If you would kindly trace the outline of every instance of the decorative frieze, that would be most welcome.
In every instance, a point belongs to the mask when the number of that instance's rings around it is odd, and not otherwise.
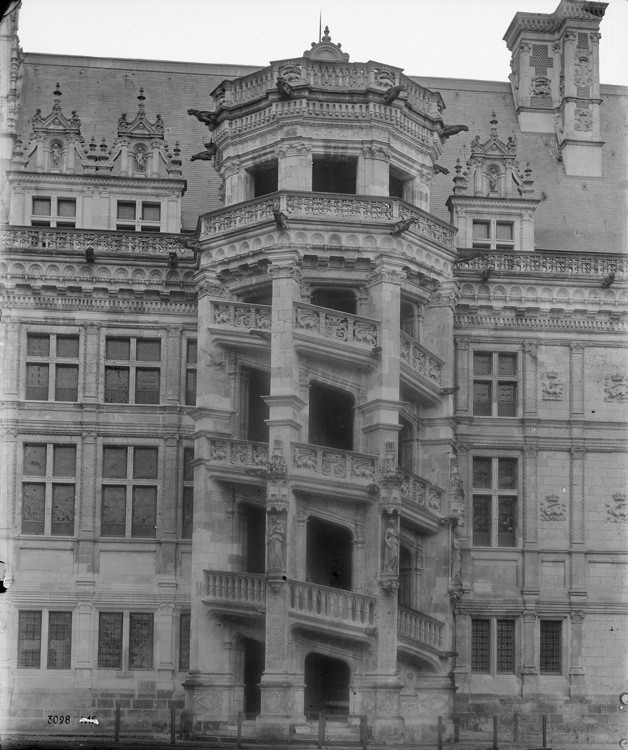
[[[585,276],[600,277],[614,273],[616,279],[628,275],[628,260],[625,256],[610,257],[606,254],[602,255],[572,253],[568,254],[544,253],[536,251],[532,254],[517,254],[486,251],[468,258],[462,258],[454,263],[454,276],[465,276],[464,272],[473,270],[481,273],[489,264],[494,275],[514,275],[525,274],[546,276],[550,275],[561,276]]]
[[[540,501],[540,516],[542,521],[551,521],[566,520],[566,501],[557,495],[547,495]]]
[[[232,464],[248,468],[267,470],[269,465],[269,455],[268,444],[226,439],[210,439],[209,444],[209,453],[208,457],[211,462],[216,462]]]
[[[413,370],[418,374],[440,386],[443,366],[442,360],[436,359],[434,355],[427,349],[403,332],[401,332],[400,343],[400,359],[404,362]]]
[[[218,302],[210,301],[210,325],[231,327],[249,329],[270,330],[271,326],[271,319],[272,307],[268,305],[256,305],[244,303]]]
[[[349,343],[365,344],[370,347],[376,346],[378,342],[378,329],[376,321],[344,313],[333,313],[326,309],[311,305],[300,303],[295,303],[294,310],[294,328],[307,331],[315,335]]]
[[[375,478],[377,466],[377,457],[345,451],[334,450],[327,448],[305,444],[292,443],[292,466],[297,469],[314,472],[326,477],[358,479],[371,481]]]

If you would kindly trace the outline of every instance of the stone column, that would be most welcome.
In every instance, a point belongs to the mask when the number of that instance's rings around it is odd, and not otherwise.
[[[570,476],[570,514],[571,578],[569,592],[571,606],[575,608],[583,607],[586,603],[587,597],[587,563],[585,553],[585,498],[584,494],[585,480],[585,452],[583,446],[577,446],[571,449]]]
[[[97,651],[98,613],[93,610],[93,598],[95,589],[93,579],[78,578],[76,582],[77,604],[77,611],[75,627],[75,642],[73,646],[75,654],[76,687],[83,687],[89,689],[91,685],[91,677],[93,665],[91,656]]]
[[[278,190],[296,190],[312,192],[312,159],[310,146],[304,142],[283,144],[277,149],[278,163]]]
[[[470,362],[469,349],[469,340],[466,338],[457,338],[455,341],[457,352],[457,360],[458,378],[457,383],[458,389],[456,399],[456,412],[462,415],[471,416],[470,397],[470,393],[469,389],[471,376],[470,370],[472,366]]]
[[[520,496],[521,515],[523,546],[524,550],[523,558],[523,576],[522,591],[525,599],[535,605],[539,596],[539,566],[537,546],[538,542],[538,496],[537,491],[538,485],[537,466],[538,450],[533,447],[525,447],[523,457],[523,481]]]
[[[176,581],[159,580],[158,584],[159,592],[159,608],[156,614],[155,629],[157,637],[158,650],[156,667],[157,671],[157,690],[171,690],[173,686],[173,675],[175,667],[173,623],[175,610],[174,603],[177,587]]]
[[[570,697],[581,696],[586,696],[585,676],[586,671],[583,665],[582,658],[583,634],[583,627],[585,616],[584,612],[580,611],[571,613],[571,636],[570,640],[571,650],[571,663],[569,672],[570,684]]]
[[[177,469],[179,464],[179,441],[177,433],[171,433],[166,435],[164,443],[163,478],[161,485],[161,512],[158,521],[158,538],[160,542],[160,550],[159,571],[160,575],[175,576],[176,564],[177,514],[179,491],[179,473]]]
[[[523,647],[522,670],[522,689],[523,697],[529,699],[536,700],[539,690],[539,671],[538,666],[537,643],[538,618],[535,612],[525,611],[523,615],[523,634],[522,641]]]
[[[358,168],[357,193],[363,195],[389,196],[389,163],[390,155],[387,149],[380,147],[370,145],[364,147],[362,151],[362,157],[359,162]]]
[[[523,393],[523,418],[536,418],[538,409],[538,392],[537,351],[538,347],[536,341],[525,341],[523,345],[522,377]]]
[[[97,323],[86,323],[85,328],[84,338],[85,336],[83,370],[83,403],[97,404],[98,400],[98,393],[100,381],[101,368],[100,364],[100,332],[101,326]]]
[[[80,447],[82,472],[80,477],[78,514],[79,518],[78,563],[78,574],[83,577],[93,576],[94,572],[94,540],[96,524],[97,492],[96,474],[97,458],[97,433],[92,431],[85,431],[82,435],[82,443]]]

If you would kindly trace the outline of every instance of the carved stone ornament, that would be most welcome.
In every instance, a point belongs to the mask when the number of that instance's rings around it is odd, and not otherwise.
[[[575,131],[587,132],[592,130],[593,123],[592,114],[588,106],[585,108],[576,108],[575,113]]]
[[[558,374],[554,371],[547,371],[541,383],[542,395],[542,400],[563,400],[564,396],[564,382],[558,378]]]
[[[628,401],[628,376],[619,374],[613,374],[605,379],[604,389],[605,393],[605,401],[623,402]]]
[[[549,78],[545,76],[536,76],[531,80],[530,89],[530,96],[551,96],[551,82]]]
[[[547,495],[541,499],[540,512],[541,520],[546,521],[565,520],[566,516],[566,501],[557,495]]]
[[[383,589],[391,594],[393,594],[397,592],[399,588],[400,584],[398,577],[388,576],[380,576],[379,583]]]
[[[613,503],[606,503],[607,515],[607,520],[614,522],[628,522],[628,500],[625,492],[620,492],[612,494]]]

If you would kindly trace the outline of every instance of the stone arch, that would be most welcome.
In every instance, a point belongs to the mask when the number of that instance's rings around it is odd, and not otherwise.
[[[155,282],[162,282],[163,280],[163,275],[162,271],[155,269],[153,269],[150,273],[150,281]]]
[[[60,275],[60,267],[55,264],[49,264],[46,268],[46,276],[51,277]]]
[[[41,265],[36,263],[29,265],[28,272],[29,275],[42,275],[43,273],[43,269]]]
[[[492,288],[492,297],[505,297],[506,295],[506,290],[504,286],[502,285],[496,285],[496,286]]]
[[[368,248],[376,248],[377,244],[376,240],[374,236],[369,234],[363,237],[362,242],[363,247]]]
[[[114,278],[120,280],[127,280],[129,277],[128,271],[126,269],[122,268],[118,268],[115,273]]]
[[[323,234],[319,232],[314,232],[311,236],[311,237],[310,241],[312,245],[326,245],[325,240]]]
[[[336,233],[333,233],[329,235],[328,244],[336,246],[341,246],[344,244],[340,235]]]
[[[63,274],[67,276],[74,277],[76,276],[76,267],[73,265],[68,265],[70,264],[63,266]]]
[[[146,279],[146,275],[143,269],[137,269],[133,270],[133,274],[132,277],[134,281],[143,281]]]
[[[100,267],[97,271],[97,274],[96,274],[98,278],[109,279],[111,278],[111,273],[109,268],[104,267]]]

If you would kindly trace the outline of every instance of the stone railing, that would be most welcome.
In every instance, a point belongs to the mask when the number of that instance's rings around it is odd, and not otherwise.
[[[290,611],[334,622],[367,627],[373,627],[376,598],[352,592],[305,582],[289,580],[289,607]]]
[[[442,640],[444,627],[443,623],[437,620],[410,608],[399,606],[398,611],[398,635],[423,644],[438,648],[442,648]]]
[[[565,254],[537,251],[527,254],[469,251],[465,250],[461,253],[472,253],[469,258],[463,257],[454,264],[454,274],[460,276],[466,271],[480,272],[490,268],[496,273],[519,274],[536,274],[564,276],[606,276],[612,273],[618,276],[628,276],[628,259],[625,255],[610,257],[606,254],[602,255],[574,253]]]
[[[267,196],[224,208],[201,217],[200,239],[205,240],[220,233],[254,225],[258,223],[272,221],[274,228],[273,210],[280,210],[286,215],[290,229],[290,218],[318,218],[327,222],[337,219],[359,222],[376,222],[391,225],[402,219],[413,218],[415,222],[410,229],[453,250],[456,230],[450,225],[435,218],[421,209],[398,198],[388,197],[328,194],[294,191],[279,191],[271,197]]]
[[[205,570],[205,596],[209,599],[217,601],[227,601],[242,604],[263,605],[265,601],[265,575]]]
[[[344,478],[371,481],[375,479],[377,468],[377,457],[370,455],[338,450],[330,448],[300,443],[291,443],[291,459],[293,468],[309,471],[327,477],[331,477],[335,479]]]
[[[227,326],[248,329],[253,329],[270,330],[272,319],[271,320],[272,307],[267,305],[259,305],[243,303],[223,302],[212,301],[210,304],[210,324],[218,326]]]
[[[226,439],[217,439],[213,438],[209,440],[209,453],[208,457],[211,462],[218,462],[241,466],[247,468],[266,469],[269,465],[269,451],[267,443],[257,443],[249,441]]]
[[[318,336],[348,343],[355,343],[364,344],[370,347],[376,346],[378,342],[378,325],[374,320],[303,303],[294,303],[294,327]]]
[[[411,503],[435,512],[441,513],[443,506],[443,491],[436,487],[426,480],[405,470],[399,468],[396,473],[398,481],[400,482],[400,491],[402,496],[408,499]]]
[[[400,337],[400,357],[413,371],[440,387],[443,366],[444,362],[416,341],[409,335],[402,331]]]
[[[93,248],[96,258],[100,254],[154,254],[167,256],[171,252],[176,252],[178,257],[191,259],[195,256],[193,250],[184,247],[178,239],[184,239],[183,235],[163,234],[144,234],[137,232],[122,232],[45,228],[10,228],[0,231],[0,250],[6,251],[17,250],[51,250],[61,252],[80,252],[84,254],[87,248]]]

